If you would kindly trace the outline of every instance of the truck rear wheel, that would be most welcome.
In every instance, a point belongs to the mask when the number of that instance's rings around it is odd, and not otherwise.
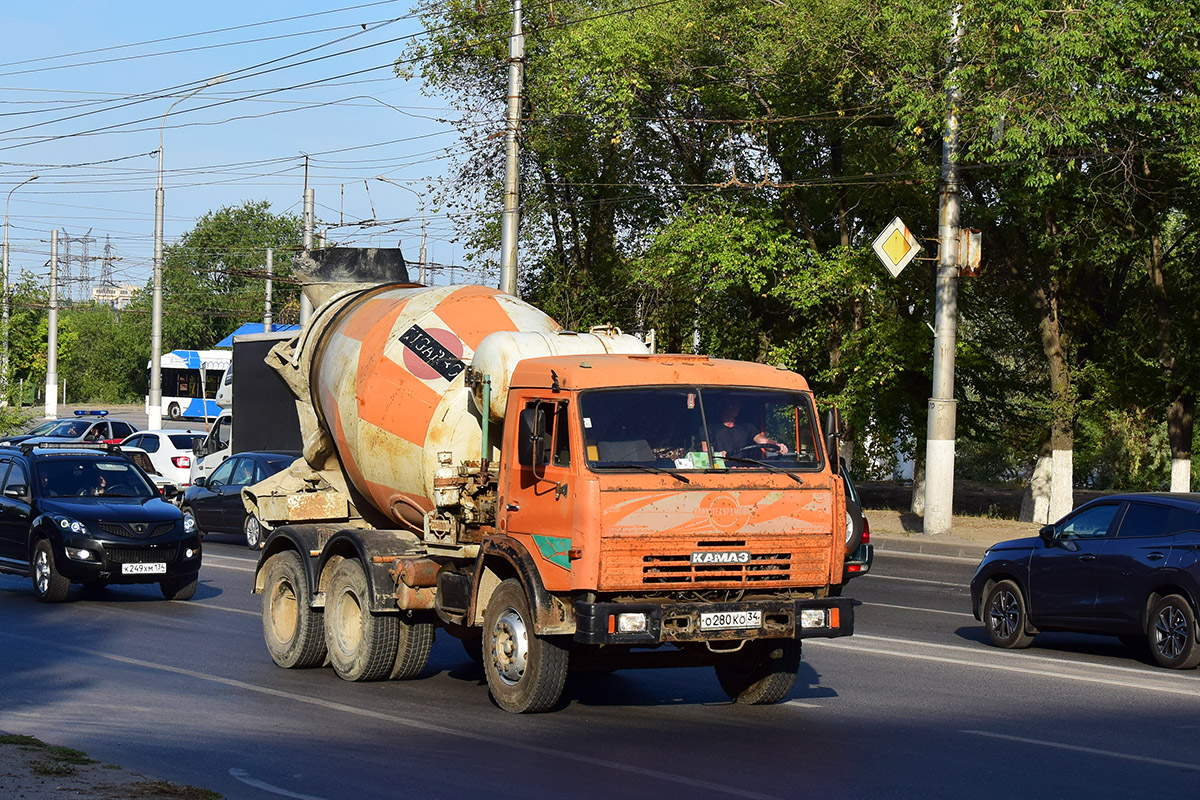
[[[801,642],[797,640],[758,640],[747,642],[741,651],[725,657],[715,665],[716,676],[722,688],[733,701],[740,704],[764,705],[778,703],[789,694],[794,684],[801,657]]]
[[[554,638],[537,636],[533,628],[533,620],[523,588],[517,579],[509,579],[502,582],[488,601],[484,618],[483,647],[484,665],[488,686],[494,700],[502,709],[515,713],[536,713],[548,710],[558,702],[565,684],[568,664],[568,651]]]
[[[390,677],[397,656],[400,619],[394,614],[373,614],[370,610],[368,582],[362,566],[356,559],[345,559],[334,567],[328,583],[324,615],[325,641],[331,663],[338,676],[349,681],[373,681]]]
[[[397,644],[394,663],[389,676],[389,680],[406,680],[418,677],[427,665],[435,638],[436,628],[432,622],[424,621],[417,617],[407,619],[402,616],[397,620]]]
[[[310,607],[308,600],[310,595],[307,577],[298,553],[294,551],[284,551],[275,554],[266,562],[261,616],[265,643],[274,663],[283,668],[302,668],[320,666],[326,658],[326,649],[322,631],[322,615]]]

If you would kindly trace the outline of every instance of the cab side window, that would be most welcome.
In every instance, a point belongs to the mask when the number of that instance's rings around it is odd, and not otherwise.
[[[518,450],[518,463],[522,466],[531,467],[534,463],[534,452],[532,441],[535,436],[540,436],[542,452],[538,463],[560,467],[569,467],[571,460],[567,406],[567,402],[532,401],[525,406],[520,419]]]

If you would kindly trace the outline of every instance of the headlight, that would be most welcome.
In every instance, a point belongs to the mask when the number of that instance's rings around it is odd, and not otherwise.
[[[645,633],[648,629],[648,619],[645,613],[631,612],[633,613],[622,613],[617,616],[617,631],[620,633]]]
[[[193,516],[189,514],[183,515],[184,531],[186,533],[193,533],[196,529],[196,522]]]
[[[83,523],[68,517],[51,517],[58,527],[63,530],[78,534],[87,532],[87,528]]]

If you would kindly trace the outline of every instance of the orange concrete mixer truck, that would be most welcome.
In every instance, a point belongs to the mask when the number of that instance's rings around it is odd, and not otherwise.
[[[470,656],[482,662],[493,701],[508,712],[543,712],[558,704],[569,669],[611,669],[656,666],[712,666],[725,693],[740,703],[780,702],[793,687],[804,638],[850,636],[855,602],[839,595],[847,543],[846,499],[836,463],[835,431],[822,435],[812,393],[800,374],[759,364],[649,352],[640,340],[611,329],[565,332],[547,315],[519,299],[482,286],[421,286],[400,282],[357,285],[346,274],[305,285],[316,310],[302,331],[267,357],[296,395],[305,450],[291,468],[244,491],[245,506],[270,532],[257,567],[253,590],[261,594],[264,637],[272,659],[283,668],[330,666],[345,680],[409,679],[425,668],[438,627],[463,641]]]

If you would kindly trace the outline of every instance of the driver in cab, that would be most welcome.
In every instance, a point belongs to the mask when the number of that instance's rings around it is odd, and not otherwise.
[[[740,400],[730,397],[723,406],[721,422],[712,429],[712,448],[715,454],[725,456],[737,456],[739,452],[745,454],[757,445],[766,445],[770,451],[786,455],[789,451],[785,444],[773,440],[751,422],[738,422],[740,410]]]

